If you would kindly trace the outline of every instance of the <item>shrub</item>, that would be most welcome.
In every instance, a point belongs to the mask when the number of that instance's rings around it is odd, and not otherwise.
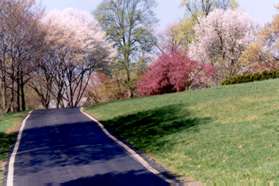
[[[110,102],[110,101],[122,99],[128,97],[124,94],[126,93],[126,89],[119,82],[117,78],[113,75],[108,75],[102,72],[96,72],[91,78],[88,84],[87,91],[87,97],[88,99],[86,105],[98,104],[99,103]]]
[[[246,74],[235,76],[226,80],[222,82],[222,85],[228,85],[235,84],[246,83],[250,82],[266,80],[271,79],[275,79],[279,78],[279,70],[274,70],[272,71],[266,71],[254,73]]]
[[[138,82],[137,85],[137,89],[138,93],[142,96],[146,96],[160,94],[183,91],[189,88],[195,84],[201,84],[205,82],[208,78],[202,78],[198,75],[203,74],[209,74],[213,73],[212,68],[207,65],[201,65],[195,61],[191,60],[180,52],[178,51],[170,51],[172,52],[165,53],[158,57],[158,58],[154,63],[150,65],[148,70]]]

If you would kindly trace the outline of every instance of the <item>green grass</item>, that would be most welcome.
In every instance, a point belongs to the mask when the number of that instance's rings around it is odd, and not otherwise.
[[[11,148],[14,144],[16,140],[17,136],[17,132],[21,122],[26,115],[26,113],[11,113],[13,114],[8,114],[0,115],[0,185],[2,185],[3,180],[3,176],[4,162],[6,162],[8,158],[8,153],[10,152]]]
[[[112,133],[128,142],[136,148],[142,150],[148,155],[152,157],[168,169],[176,174],[185,178],[206,183],[217,183],[221,182],[232,183],[260,183],[279,182],[279,80],[266,81],[208,89],[183,93],[171,94],[116,102],[95,106],[87,109],[87,111],[99,119]]]

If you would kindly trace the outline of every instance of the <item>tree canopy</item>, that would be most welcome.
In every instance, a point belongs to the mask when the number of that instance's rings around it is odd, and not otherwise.
[[[151,52],[156,42],[156,38],[153,34],[154,32],[153,28],[156,21],[155,15],[153,9],[156,6],[155,1],[151,0],[104,0],[98,7],[94,14],[106,33],[110,41],[114,42],[114,46],[118,49],[118,63],[120,68],[124,70],[126,74],[125,83],[129,90],[129,96],[133,96],[133,88],[131,75],[134,65],[131,64],[138,62],[140,58]]]
[[[204,63],[213,64],[220,69],[219,72],[219,78],[229,77],[234,75],[239,72],[239,59],[246,47],[255,39],[254,34],[255,28],[253,23],[247,15],[243,12],[239,10],[226,10],[216,9],[207,16],[200,19],[200,24],[195,26],[195,41],[191,45],[189,50],[189,54],[191,58]]]

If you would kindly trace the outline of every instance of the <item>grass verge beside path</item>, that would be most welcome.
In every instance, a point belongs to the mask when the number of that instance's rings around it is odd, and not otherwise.
[[[279,80],[270,80],[261,82],[221,87],[184,93],[172,94],[115,102],[87,108],[87,112],[95,116],[115,135],[127,141],[136,148],[142,150],[164,166],[178,175],[207,183],[253,183],[266,183],[279,182]]]
[[[0,185],[3,185],[3,179],[4,163],[8,161],[8,154],[16,141],[18,131],[21,125],[21,123],[26,116],[27,115],[26,111],[21,113],[16,113],[6,114],[0,115]]]

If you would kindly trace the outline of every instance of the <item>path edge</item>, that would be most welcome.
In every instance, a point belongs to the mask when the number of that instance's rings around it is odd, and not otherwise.
[[[104,126],[101,122],[100,122],[94,117],[86,112],[85,112],[83,108],[80,108],[80,112],[96,123],[98,124],[98,125],[105,134],[115,142],[128,152],[129,156],[139,163],[147,170],[153,174],[158,176],[165,180],[166,182],[170,184],[170,186],[180,186],[181,184],[176,181],[169,179],[164,176],[161,175],[160,171],[159,171],[155,168],[152,167],[142,156],[132,149],[127,145],[123,142],[118,139],[109,132]]]
[[[14,184],[14,165],[17,152],[18,151],[23,132],[27,121],[30,117],[32,113],[32,111],[31,110],[22,122],[20,129],[17,136],[17,139],[12,152],[10,155],[10,157],[8,163],[7,173],[6,182],[6,186],[13,186]]]

